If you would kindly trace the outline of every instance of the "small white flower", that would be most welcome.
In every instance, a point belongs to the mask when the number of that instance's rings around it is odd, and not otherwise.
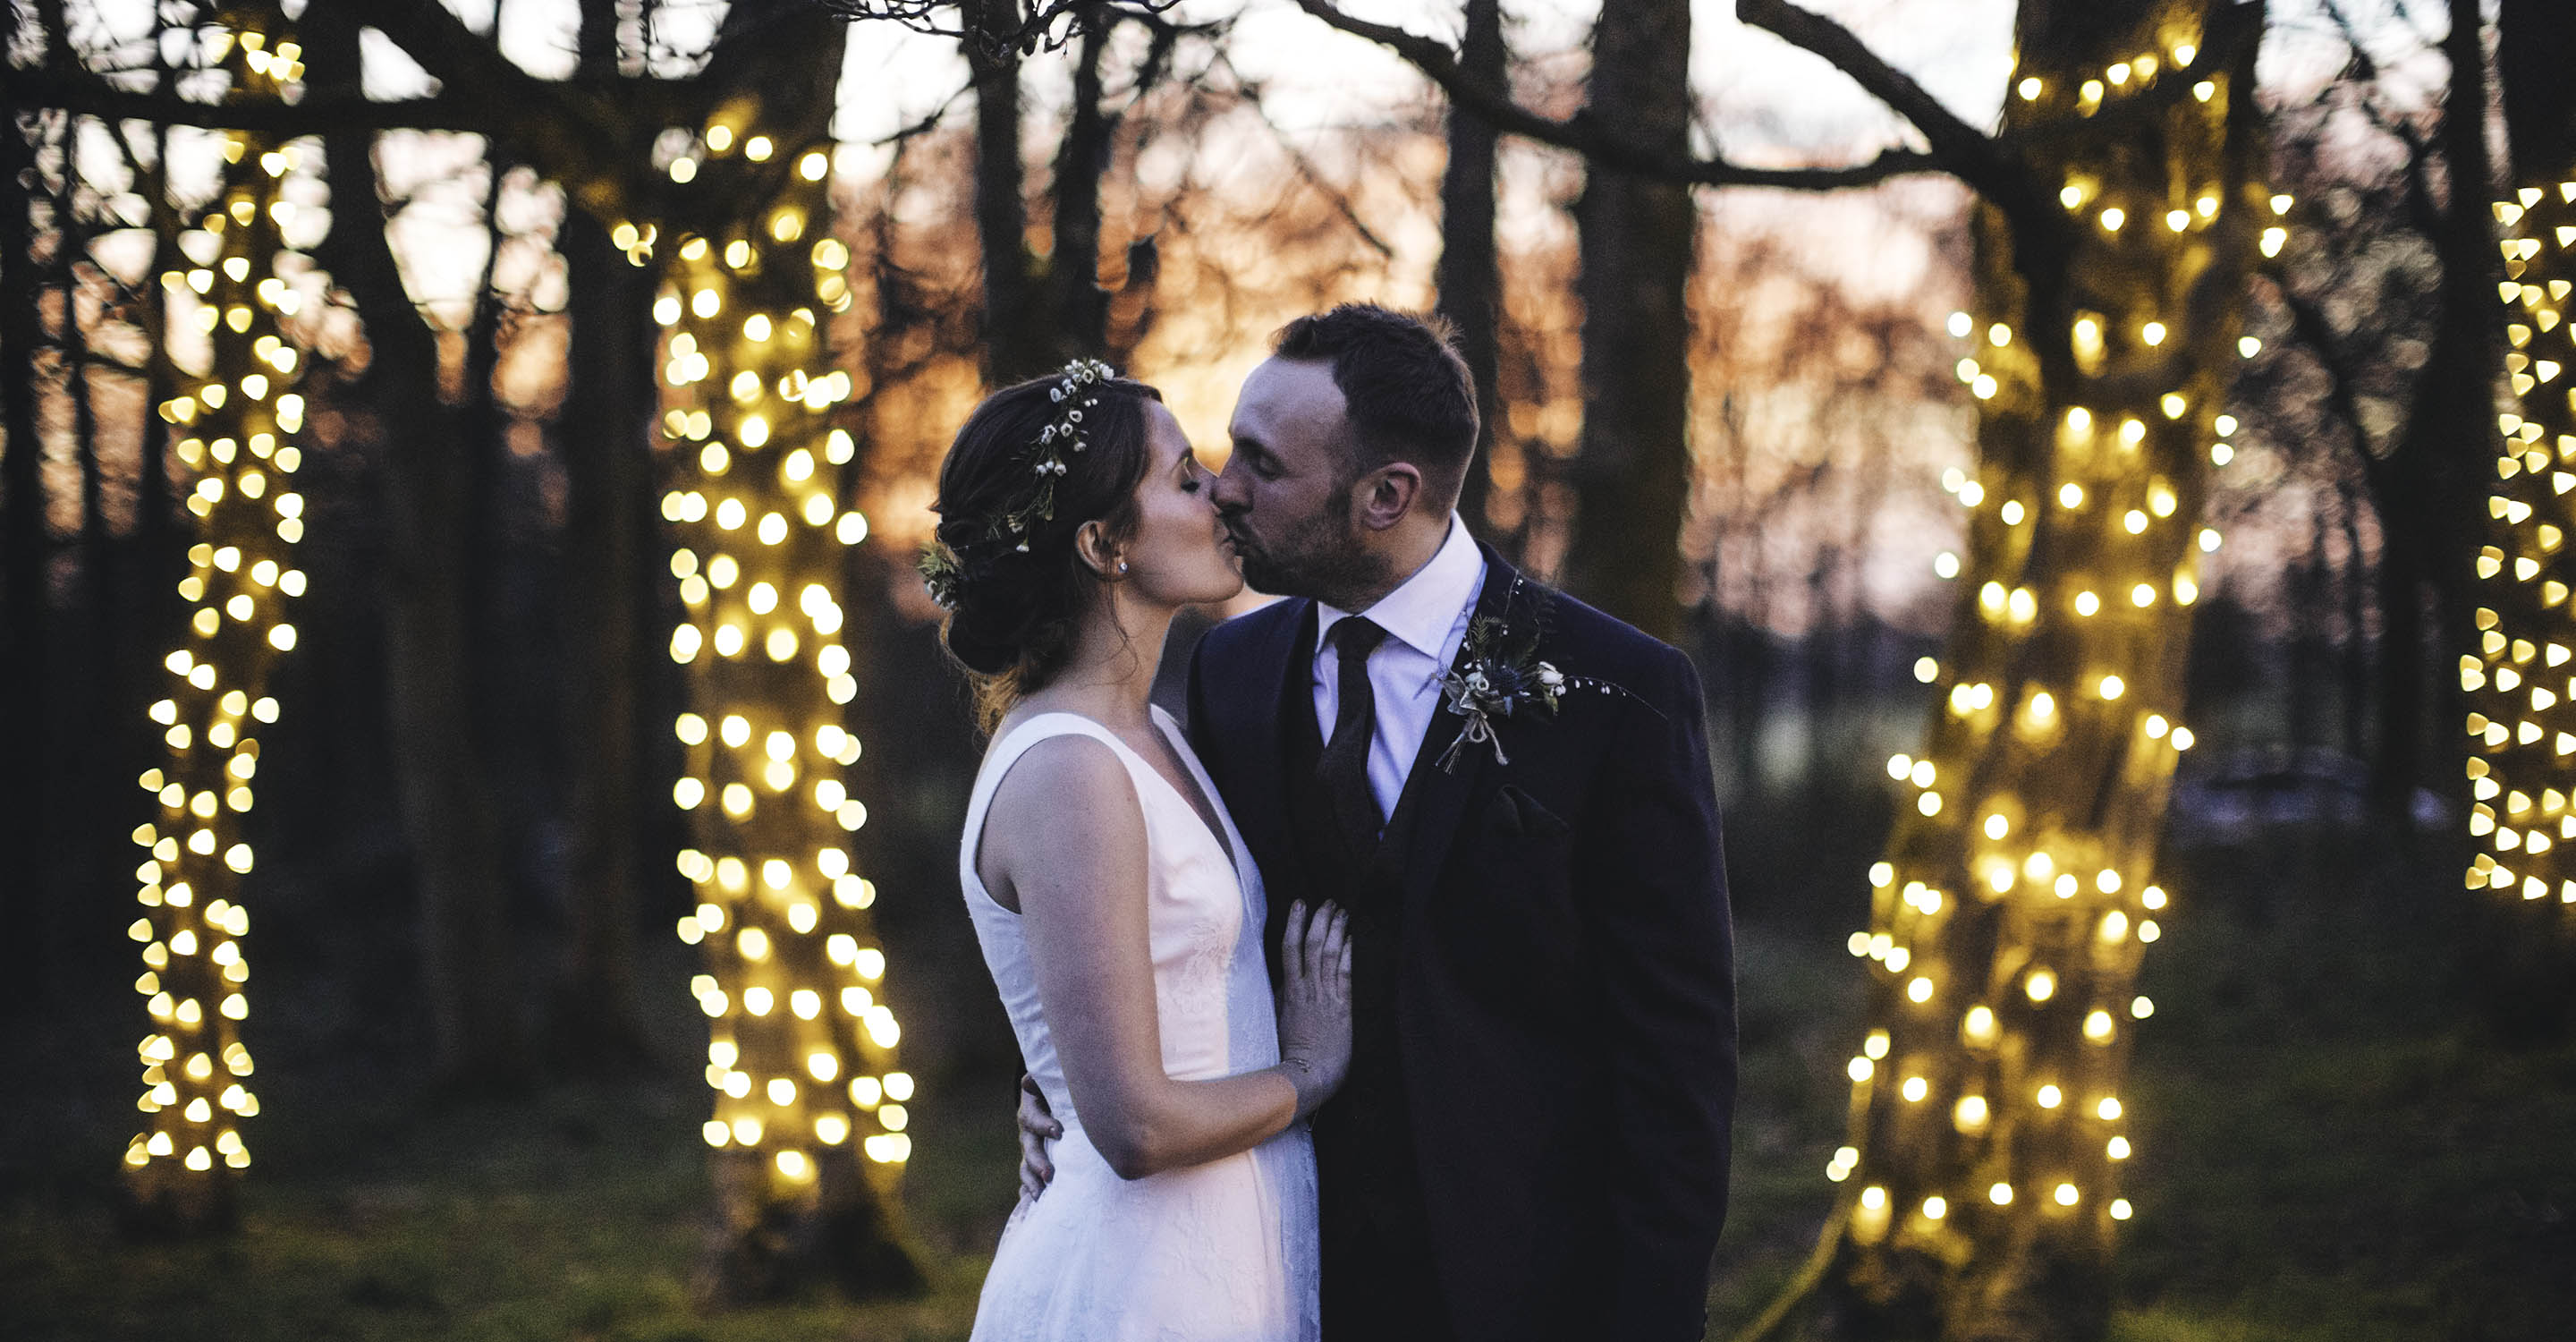
[[[1550,663],[1540,662],[1537,667],[1537,676],[1540,683],[1551,690],[1561,689],[1565,683],[1563,675]]]

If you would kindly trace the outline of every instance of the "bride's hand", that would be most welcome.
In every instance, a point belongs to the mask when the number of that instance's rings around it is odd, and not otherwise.
[[[1351,1054],[1351,947],[1347,937],[1347,914],[1329,902],[1310,911],[1301,901],[1290,910],[1282,942],[1283,981],[1279,1006],[1279,1033],[1283,1069],[1297,1090],[1297,1117],[1304,1118],[1339,1087],[1347,1073]]]

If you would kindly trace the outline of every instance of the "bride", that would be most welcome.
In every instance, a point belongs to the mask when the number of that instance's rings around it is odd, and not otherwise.
[[[1351,1050],[1345,916],[1332,906],[1290,911],[1276,1002],[1262,944],[1266,904],[1259,873],[1181,730],[1147,695],[1176,609],[1233,597],[1243,584],[1185,434],[1153,389],[1081,360],[1055,375],[997,391],[964,424],[940,472],[937,539],[922,562],[933,593],[950,611],[944,641],[972,676],[991,741],[972,792],[959,855],[964,896],[1031,1079],[1062,1126],[1051,1185],[1025,1195],[1004,1231],[981,1295],[974,1339],[1213,1339],[1300,1342],[1318,1337],[1316,1175],[1304,1119],[1342,1082]]]

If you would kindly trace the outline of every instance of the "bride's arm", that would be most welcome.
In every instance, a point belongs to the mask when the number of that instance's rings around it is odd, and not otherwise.
[[[1042,741],[1016,763],[998,789],[987,817],[980,863],[997,898],[1019,910],[1045,1016],[1076,1108],[1090,1141],[1119,1175],[1131,1179],[1248,1150],[1307,1113],[1338,1085],[1348,1057],[1347,957],[1340,914],[1315,920],[1312,942],[1291,935],[1290,1012],[1321,1018],[1283,1032],[1283,1063],[1243,1075],[1204,1081],[1173,1081],[1163,1070],[1147,916],[1148,854],[1146,833],[1132,782],[1108,747],[1082,736]]]

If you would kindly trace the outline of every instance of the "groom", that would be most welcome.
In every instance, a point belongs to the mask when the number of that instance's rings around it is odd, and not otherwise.
[[[1233,454],[1212,492],[1252,588],[1290,597],[1212,629],[1197,647],[1188,682],[1188,730],[1267,883],[1273,960],[1290,903],[1338,902],[1353,918],[1355,1039],[1348,1082],[1316,1115],[1325,1342],[1597,1338],[1699,1339],[1711,1257],[1724,1217],[1736,1065],[1730,919],[1697,676],[1677,650],[1520,575],[1452,513],[1478,437],[1473,384],[1439,327],[1373,305],[1351,304],[1290,323],[1243,387],[1231,425]]]

